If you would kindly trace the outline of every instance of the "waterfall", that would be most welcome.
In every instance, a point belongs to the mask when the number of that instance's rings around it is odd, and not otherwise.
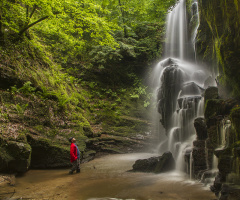
[[[229,120],[223,119],[220,124],[220,131],[219,146],[217,149],[223,149],[227,147],[228,147],[229,140],[228,142],[230,127],[231,129],[231,121]]]
[[[153,78],[155,87],[155,93],[157,104],[157,109],[160,114],[160,121],[164,129],[158,134],[162,135],[166,135],[165,139],[159,142],[158,149],[159,153],[163,153],[165,151],[171,151],[176,161],[177,166],[177,170],[184,171],[191,171],[190,174],[192,174],[192,166],[186,166],[185,161],[186,156],[191,159],[188,165],[192,163],[192,142],[195,140],[196,136],[193,122],[196,117],[203,116],[203,108],[204,106],[203,93],[206,86],[204,83],[209,74],[194,62],[192,62],[195,54],[195,40],[197,33],[197,29],[199,25],[198,14],[197,1],[193,0],[192,8],[196,9],[191,13],[198,21],[192,29],[194,30],[192,36],[188,37],[189,30],[187,25],[186,0],[180,0],[171,12],[167,15],[166,39],[164,56],[165,58],[157,64],[154,70]]]
[[[168,14],[167,21],[167,25],[166,34],[167,38],[166,39],[166,45],[165,50],[166,56],[171,57],[178,57],[183,60],[186,56],[186,51],[187,31],[187,25],[186,10],[185,1],[181,0],[178,5],[174,8],[172,12]]]

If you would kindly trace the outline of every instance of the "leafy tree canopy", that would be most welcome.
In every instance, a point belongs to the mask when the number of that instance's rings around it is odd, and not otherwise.
[[[91,0],[82,0],[80,1],[70,0],[11,0],[13,1],[6,0],[2,0],[0,4],[0,20],[1,36],[6,37],[9,35],[13,35],[15,37],[20,37],[28,31],[32,27],[44,21],[48,20],[48,23],[44,23],[44,27],[40,27],[46,32],[47,30],[58,31],[63,31],[67,34],[71,34],[75,36],[76,39],[82,39],[85,32],[92,39],[99,42],[99,44],[107,44],[113,46],[115,45],[114,40],[111,35],[111,32],[117,27],[113,22],[107,21],[105,17],[101,17],[102,14],[106,14],[108,11],[104,9],[99,5],[98,5]]]

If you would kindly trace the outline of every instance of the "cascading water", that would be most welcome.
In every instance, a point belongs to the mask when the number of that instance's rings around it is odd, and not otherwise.
[[[195,41],[199,19],[195,25],[195,27],[192,27],[193,31],[192,37],[188,37],[189,30],[187,25],[186,0],[180,0],[173,10],[168,14],[167,21],[165,53],[164,52],[165,59],[159,62],[154,71],[154,77],[156,88],[156,95],[158,111],[161,115],[160,121],[165,130],[166,137],[162,136],[162,139],[158,147],[158,152],[171,151],[176,161],[177,170],[183,171],[184,170],[191,174],[192,166],[186,166],[184,159],[186,156],[191,157],[192,143],[195,138],[195,131],[193,123],[194,119],[199,116],[203,116],[203,106],[204,101],[202,96],[204,89],[206,86],[204,83],[209,74],[191,61],[195,60],[195,43],[192,42]],[[192,6],[194,9],[193,16],[198,19],[198,14],[197,1],[193,0]],[[163,135],[162,131],[159,135]],[[191,160],[188,165],[192,162]]]
[[[223,119],[220,123],[218,129],[219,129],[218,134],[218,145],[215,151],[219,151],[223,150],[227,148],[229,144],[228,137],[229,139],[229,133],[231,129],[231,121],[227,119]],[[210,184],[210,185],[214,182],[215,178],[216,177],[219,170],[218,169],[218,160],[217,156],[213,154],[211,166],[210,167],[208,163],[207,169],[209,169],[202,173],[201,182],[207,184],[205,185]],[[232,174],[229,175],[232,176]],[[206,157],[208,157],[207,155]]]
[[[225,120],[225,119],[221,121],[220,126],[220,133],[219,144],[219,148],[217,149],[223,149],[228,147],[228,144],[229,140],[228,142],[230,127],[231,129],[231,121],[229,120]]]

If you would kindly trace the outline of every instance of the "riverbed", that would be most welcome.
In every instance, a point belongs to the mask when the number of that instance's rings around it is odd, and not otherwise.
[[[10,193],[5,195],[5,199],[47,199],[52,200],[56,199],[60,200],[64,199],[75,200],[159,200],[215,200],[216,198],[214,194],[210,191],[208,187],[204,187],[201,183],[189,180],[186,175],[174,171],[167,173],[160,174],[133,172],[128,172],[136,160],[154,156],[153,154],[143,153],[138,153],[134,154],[129,154],[109,155],[99,158],[97,158],[87,163],[81,164],[81,173],[77,174],[69,175],[67,169],[55,170],[30,170],[21,177],[17,177],[15,186],[10,186],[6,184],[0,185],[0,193]]]

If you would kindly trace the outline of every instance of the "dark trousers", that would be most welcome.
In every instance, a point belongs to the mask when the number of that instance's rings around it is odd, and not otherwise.
[[[76,170],[76,171],[80,171],[80,159],[78,159],[72,162],[72,167],[70,171],[73,172]]]

